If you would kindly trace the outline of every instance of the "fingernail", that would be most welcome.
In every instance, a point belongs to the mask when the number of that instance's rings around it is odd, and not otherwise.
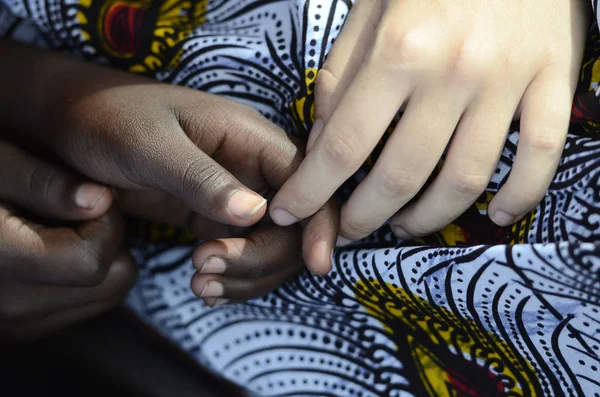
[[[324,124],[322,120],[318,118],[314,123],[312,128],[309,134],[309,137],[306,146],[306,153],[308,153],[316,141],[318,137],[322,132],[324,128]]]
[[[500,226],[508,226],[515,222],[516,217],[505,212],[501,210],[497,210],[492,216],[492,220],[497,224]]]
[[[202,267],[199,272],[202,273],[206,273],[221,274],[225,272],[226,268],[226,263],[224,259],[214,256],[210,256],[204,263]]]
[[[223,295],[224,293],[224,288],[222,283],[215,281],[210,281],[208,282],[207,282],[202,291],[200,295],[200,297],[219,297]]]
[[[274,209],[271,214],[271,216],[273,220],[277,225],[282,226],[288,226],[298,222],[299,219],[295,217],[288,212],[282,209],[277,208],[279,209]]]
[[[266,204],[266,200],[261,196],[241,190],[237,190],[230,198],[227,205],[229,211],[236,216],[242,219],[246,219],[252,217],[257,212]]]
[[[218,298],[220,299],[217,299],[214,306],[218,306],[225,305],[230,302],[230,299]]]
[[[75,201],[76,205],[82,208],[89,209],[93,209],[100,200],[106,193],[107,189],[106,187],[100,186],[95,184],[85,183],[80,186],[77,190],[75,196]]]
[[[390,225],[394,234],[395,234],[398,239],[403,240],[411,240],[414,238],[400,226],[396,225]]]
[[[336,243],[336,246],[339,247],[344,247],[348,245],[353,243],[354,242],[341,236],[338,236]]]

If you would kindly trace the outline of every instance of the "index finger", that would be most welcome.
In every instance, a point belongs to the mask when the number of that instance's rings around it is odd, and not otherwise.
[[[409,88],[408,79],[401,79],[379,61],[369,61],[360,71],[316,141],[297,171],[284,185],[274,199],[271,208],[271,216],[276,223],[282,226],[287,226],[312,215],[328,201],[342,184],[360,168],[380,139],[406,98]]]

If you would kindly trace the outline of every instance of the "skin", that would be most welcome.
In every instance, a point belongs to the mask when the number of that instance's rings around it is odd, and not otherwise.
[[[4,339],[34,339],[60,328],[99,314],[119,303],[133,284],[136,274],[136,267],[131,259],[120,247],[123,230],[123,220],[112,204],[113,198],[110,190],[92,183],[71,172],[30,155],[5,141],[0,141],[0,336]],[[63,222],[48,222],[49,217]]]
[[[39,335],[95,314],[120,300],[133,281],[131,260],[119,250],[123,226],[117,208],[110,209],[114,189],[121,211],[179,226],[189,226],[201,238],[218,240],[201,244],[194,253],[194,263],[198,271],[191,281],[192,290],[211,305],[263,295],[306,267],[318,274],[326,274],[331,267],[331,255],[338,232],[338,211],[333,202],[329,202],[303,226],[284,228],[273,224],[266,214],[266,202],[301,163],[302,153],[297,143],[253,109],[224,98],[123,73],[6,41],[0,41],[0,92],[20,93],[0,98],[0,139],[14,152],[16,145],[26,150],[12,156],[2,156],[3,165],[0,180],[4,193],[0,200],[11,205],[4,210],[4,232],[0,236],[0,278],[4,285],[0,293],[0,325],[10,335]],[[20,277],[32,282],[70,287],[97,286],[107,295],[91,310],[84,310],[89,300],[66,299],[69,294],[57,288],[35,306],[38,285],[29,286]],[[47,200],[67,202],[65,211],[49,211]],[[46,326],[45,320],[53,310],[66,313],[68,305],[72,314],[61,316]],[[82,180],[91,187],[78,196],[74,191]],[[73,206],[73,200],[94,206],[87,212]],[[78,221],[66,227],[52,228],[57,220]],[[13,229],[24,234],[15,246]],[[45,163],[43,174],[38,163]],[[75,181],[68,184],[60,181],[66,179]]]
[[[581,0],[532,0],[510,1],[469,0],[447,1],[393,0],[359,0],[351,12],[341,34],[318,77],[316,87],[316,122],[310,137],[307,156],[298,169],[277,194],[270,208],[272,218],[280,225],[289,225],[314,214],[363,163],[382,136],[399,108],[405,111],[373,169],[341,209],[341,236],[351,240],[362,239],[390,219],[395,234],[402,239],[426,235],[442,228],[460,216],[484,191],[497,165],[511,121],[520,118],[521,136],[511,175],[487,208],[489,215],[498,225],[507,226],[524,216],[542,199],[553,177],[564,147],[572,103],[588,25],[589,2]],[[408,203],[419,193],[446,150],[447,154],[439,175],[414,203]]]

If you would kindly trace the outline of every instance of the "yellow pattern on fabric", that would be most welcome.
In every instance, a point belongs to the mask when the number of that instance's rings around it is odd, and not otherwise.
[[[519,221],[512,226],[512,234],[515,238],[509,244],[520,244],[527,243],[529,239],[528,233],[531,229],[531,227],[535,221],[536,217],[535,209],[528,214]]]
[[[307,68],[304,72],[304,85],[300,90],[298,96],[290,103],[291,114],[298,133],[305,138],[307,138],[310,128],[314,122],[315,114],[315,109],[314,96],[315,85],[318,73],[318,69],[314,68]]]
[[[111,0],[104,2],[100,8],[98,15],[89,15],[93,0],[80,0],[79,6],[80,10],[76,14],[77,21],[82,25],[81,31],[84,42],[89,42],[92,37],[99,37],[99,46],[110,57],[117,59],[128,59],[139,58],[142,54],[142,59],[128,66],[128,71],[136,73],[148,73],[161,68],[166,69],[171,69],[177,66],[183,53],[183,49],[178,47],[188,37],[192,34],[193,30],[205,22],[208,0],[165,0],[158,3],[151,0]],[[152,23],[152,37],[143,36],[138,25],[125,25],[129,30],[125,33],[131,35],[142,34],[138,37],[124,37],[130,45],[138,44],[135,40],[144,41],[141,48],[129,48],[125,51],[113,47],[107,35],[113,32],[106,32],[107,24],[106,16],[119,7],[129,11],[121,16],[120,20],[114,23],[131,24],[142,23],[134,19],[139,14],[143,18],[156,18],[150,21],[144,19],[144,24]],[[156,9],[149,13],[152,6]]]
[[[465,234],[462,228],[455,224],[450,224],[438,232],[444,245],[450,246],[454,246],[461,245],[467,242]]]
[[[421,380],[431,396],[452,396],[451,391],[447,384],[449,380],[448,370],[451,363],[441,363],[437,353],[430,351],[431,346],[442,346],[451,351],[456,358],[476,362],[479,366],[491,362],[500,362],[504,364],[501,372],[493,374],[513,380],[515,386],[510,391],[524,395],[537,396],[535,384],[539,384],[538,379],[533,377],[535,373],[530,363],[518,354],[509,344],[482,328],[472,319],[461,317],[442,306],[437,306],[423,299],[389,283],[382,284],[378,281],[361,281],[355,284],[356,297],[359,303],[365,308],[369,315],[380,321],[387,333],[407,337],[411,355],[418,370]],[[423,343],[422,335],[427,335],[429,345]],[[404,326],[398,328],[399,323]],[[524,368],[521,363],[526,363]],[[421,338],[415,336],[420,334]]]

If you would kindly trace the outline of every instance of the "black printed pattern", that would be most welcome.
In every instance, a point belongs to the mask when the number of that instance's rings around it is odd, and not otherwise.
[[[535,396],[600,396],[600,255],[598,245],[600,217],[600,103],[595,95],[600,81],[593,66],[600,61],[600,40],[596,29],[590,35],[580,86],[575,102],[571,130],[559,171],[544,201],[518,225],[502,230],[489,222],[485,208],[507,177],[516,151],[519,134],[516,128],[510,133],[498,169],[485,195],[455,224],[417,243],[399,245],[386,226],[360,243],[336,252],[334,269],[326,278],[304,274],[259,300],[212,309],[205,307],[188,289],[193,270],[190,257],[195,242],[183,233],[148,224],[131,225],[130,247],[140,266],[140,280],[128,300],[132,308],[205,366],[262,396],[481,396],[512,395]],[[10,11],[0,10],[0,34],[70,52],[90,60],[177,84],[224,95],[254,106],[274,122],[303,137],[312,123],[314,80],[351,7],[351,1],[283,0],[279,1],[237,0],[182,1],[132,0],[3,0]],[[347,194],[369,169],[368,163],[341,195]]]

